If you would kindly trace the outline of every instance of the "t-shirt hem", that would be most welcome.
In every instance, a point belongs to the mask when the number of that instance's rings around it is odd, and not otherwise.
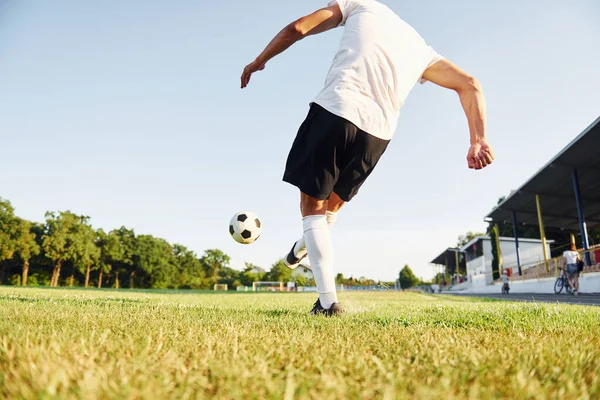
[[[369,129],[363,126],[361,123],[346,115],[344,115],[337,110],[332,109],[332,108],[327,106],[324,102],[319,101],[317,98],[308,103],[310,107],[313,103],[317,104],[329,112],[337,116],[346,120],[356,126],[357,128],[366,133],[381,140],[390,141],[394,135],[388,135],[384,136],[375,134]]]
[[[444,60],[445,58],[446,57],[439,56],[439,58],[435,59],[423,70],[423,74],[424,74],[426,70],[440,61]],[[422,74],[418,82],[422,85],[428,82],[428,80],[422,77],[424,76]]]

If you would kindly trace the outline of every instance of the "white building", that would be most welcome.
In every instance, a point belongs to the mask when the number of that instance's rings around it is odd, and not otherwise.
[[[465,255],[466,259],[467,275],[471,283],[475,286],[492,284],[493,280],[492,267],[492,245],[490,236],[480,236],[475,238],[466,244],[460,249]],[[542,241],[538,239],[523,239],[519,238],[519,245],[520,265],[524,267],[544,260]],[[517,262],[515,242],[514,238],[510,237],[500,237],[500,246],[503,268],[514,268],[512,273],[517,273]],[[554,241],[547,241],[546,245],[548,254],[550,254],[550,245]]]

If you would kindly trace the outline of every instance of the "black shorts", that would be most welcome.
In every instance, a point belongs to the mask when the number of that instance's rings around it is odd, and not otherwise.
[[[390,141],[378,138],[363,131],[347,120],[329,112],[316,103],[312,103],[306,118],[300,127],[292,146],[287,159],[283,180],[299,188],[301,192],[317,199],[324,200],[329,198],[333,191],[343,200],[348,202],[357,194],[359,189],[375,167]]]

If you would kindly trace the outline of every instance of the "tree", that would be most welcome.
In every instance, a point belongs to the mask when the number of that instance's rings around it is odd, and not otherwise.
[[[465,234],[459,236],[458,239],[456,246],[458,248],[460,248],[475,238],[479,236],[485,236],[485,234],[483,233],[469,231]]]
[[[492,270],[493,280],[496,280],[500,278],[500,272],[499,255],[497,243],[497,239],[499,238],[499,229],[497,225],[494,225],[491,230],[490,233],[492,252]]]
[[[98,270],[98,288],[114,278],[114,287],[120,288],[125,273],[129,278],[129,287],[162,288],[211,288],[214,283],[226,283],[232,288],[243,284],[248,286],[257,281],[262,280],[295,282],[300,286],[314,285],[314,280],[301,275],[293,276],[293,272],[280,259],[273,264],[268,272],[256,265],[247,262],[242,272],[229,267],[230,257],[218,249],[207,249],[201,258],[181,244],[171,244],[165,240],[148,235],[136,235],[133,230],[122,227],[107,233],[101,229],[96,232],[89,221],[89,217],[77,215],[69,211],[46,212],[44,223],[34,223],[17,217],[10,201],[0,198],[0,282],[16,285],[43,285],[58,286],[64,268],[69,271],[68,284],[88,287],[93,284],[92,272]],[[352,277],[347,279],[339,273],[336,278],[337,284],[362,285],[376,285],[375,281],[362,277],[359,281]],[[4,282],[8,273],[8,282]]]
[[[204,254],[200,261],[202,265],[205,270],[207,276],[211,277],[216,278],[220,269],[224,268],[229,266],[230,257],[218,249],[211,249],[205,250]]]
[[[138,235],[135,241],[136,244],[133,256],[134,264],[136,270],[140,275],[138,279],[153,288],[165,288],[169,286],[165,284],[165,279],[172,271],[174,267],[171,263],[170,256],[172,256],[172,249],[168,243],[162,239],[155,238],[150,235]]]
[[[262,281],[266,273],[262,268],[251,263],[245,262],[245,268],[240,274],[240,281],[242,285],[247,286],[252,286],[253,282]]]
[[[176,262],[179,275],[179,288],[186,288],[199,289],[203,287],[204,272],[201,264],[195,253],[181,245],[175,244],[173,248],[173,251]]]
[[[73,253],[73,271],[69,281],[69,286],[73,286],[75,269],[77,269],[80,273],[85,274],[84,285],[87,289],[89,282],[91,267],[97,264],[100,256],[100,250],[97,244],[97,234],[92,227],[87,221],[87,219],[82,219],[80,223],[77,226],[73,235],[74,240]]]
[[[22,269],[21,286],[26,286],[27,284],[30,260],[32,257],[37,256],[40,252],[40,247],[37,242],[35,232],[34,234],[32,224],[28,221],[23,219],[19,219],[18,236],[15,247],[17,255],[18,255],[22,263]]]
[[[219,270],[219,276],[218,283],[227,284],[229,289],[235,288],[241,284],[240,277],[240,271],[233,269],[229,267],[224,267]]]
[[[19,227],[20,223],[18,218],[14,215],[14,209],[9,201],[0,198],[0,264],[4,261],[12,259],[16,249],[17,239],[19,235]],[[0,282],[2,282],[4,277],[4,268],[0,268],[1,273],[0,276]]]
[[[292,277],[295,279],[296,286],[300,287],[301,286],[313,286],[314,284],[314,280],[312,279],[310,279],[300,274]]]
[[[56,287],[59,283],[61,268],[65,262],[74,260],[78,237],[77,236],[78,224],[87,223],[88,217],[77,216],[69,211],[56,213],[52,212],[47,212],[42,246],[46,255],[54,264],[54,268],[51,281],[51,286]]]
[[[285,265],[285,264],[282,258],[273,264],[270,271],[266,273],[264,279],[267,281],[284,282],[293,281],[293,276],[292,278],[293,271]]]
[[[400,272],[399,277],[399,279],[400,285],[402,289],[406,289],[414,286],[418,284],[419,280],[414,274],[408,265],[405,265]]]
[[[119,273],[129,273],[129,288],[134,289],[134,278],[136,270],[134,262],[134,257],[136,249],[136,237],[134,231],[123,226],[120,228],[110,232],[117,237],[118,245],[115,242],[113,250],[107,250],[105,254],[108,258],[102,259],[104,260],[104,264],[108,269],[109,265],[115,273],[115,287],[119,288]]]
[[[113,266],[122,261],[124,253],[117,231],[112,231],[107,234],[100,228],[96,233],[96,245],[98,250],[97,259],[97,268],[99,271],[98,288],[102,287],[104,273],[109,274],[113,271]],[[118,274],[116,271],[115,287],[120,289]],[[89,280],[86,276],[86,287]]]

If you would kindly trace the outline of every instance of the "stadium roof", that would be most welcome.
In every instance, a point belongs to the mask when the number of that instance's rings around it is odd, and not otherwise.
[[[454,263],[455,259],[455,254],[456,252],[460,253],[464,253],[459,249],[455,248],[449,248],[445,250],[439,255],[431,261],[431,264],[444,265],[446,265],[446,262],[450,263]]]
[[[491,236],[477,236],[467,243],[462,246],[460,250],[465,251],[476,242],[486,240],[491,240]],[[519,238],[519,242],[524,243],[542,243],[542,239]],[[515,242],[515,237],[510,237],[500,236],[499,239],[501,241]],[[548,243],[553,243],[553,240],[547,240]]]
[[[512,211],[516,212],[517,224],[538,225],[535,195],[539,194],[544,226],[549,227],[574,230],[579,230],[579,225],[573,180],[573,170],[577,170],[584,216],[588,227],[600,224],[600,117],[586,129],[518,189],[514,191],[485,217],[494,221],[512,221]]]

